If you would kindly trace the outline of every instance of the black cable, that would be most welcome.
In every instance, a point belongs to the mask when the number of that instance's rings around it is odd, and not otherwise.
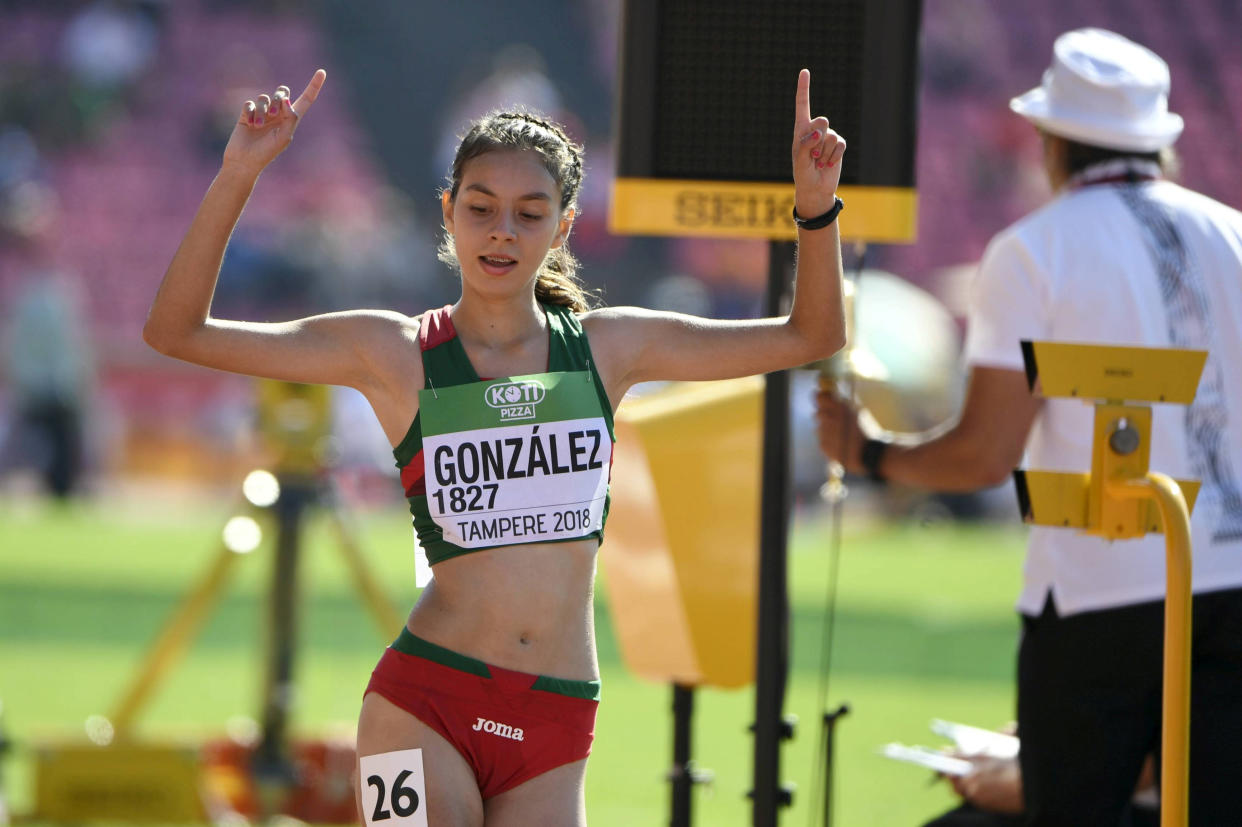
[[[821,633],[821,648],[820,681],[817,706],[820,716],[820,742],[815,761],[813,781],[815,793],[808,821],[808,825],[814,825],[817,813],[822,810],[827,793],[827,779],[823,777],[828,746],[829,728],[824,724],[822,716],[827,714],[827,703],[835,614],[835,610],[841,543],[841,527],[844,497],[843,492],[830,504],[831,523],[829,543],[829,570],[825,602],[825,621]]]
[[[809,809],[808,825],[814,827],[817,812],[824,811],[825,827],[828,817],[825,809],[828,792],[828,779],[824,777],[828,745],[829,729],[823,719],[827,714],[827,702],[835,621],[835,610],[842,538],[843,503],[848,492],[843,483],[844,471],[839,479],[835,480],[838,490],[833,490],[834,480],[831,471],[824,489],[830,497],[830,530],[828,550],[828,577],[826,585],[824,621],[821,630],[821,643],[818,700],[820,720],[820,740],[813,769],[812,805]],[[862,245],[855,262],[853,279],[855,291],[851,314],[856,320],[857,316],[858,287],[866,257],[866,245]],[[847,365],[843,378],[846,384],[848,398],[853,401],[853,373]],[[840,425],[841,431],[839,444],[844,445],[849,434],[848,418],[842,417]],[[852,337],[857,338],[856,327]],[[847,348],[854,342],[847,342]]]

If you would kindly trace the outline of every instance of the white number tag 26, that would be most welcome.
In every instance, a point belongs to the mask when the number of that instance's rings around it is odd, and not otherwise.
[[[421,749],[410,749],[360,757],[361,798],[366,824],[370,827],[428,827],[425,782]]]

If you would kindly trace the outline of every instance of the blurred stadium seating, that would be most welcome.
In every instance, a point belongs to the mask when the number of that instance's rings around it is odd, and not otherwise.
[[[115,412],[122,444],[114,470],[173,471],[228,477],[235,423],[250,393],[244,380],[170,363],[145,349],[139,333],[155,287],[213,172],[237,106],[275,81],[298,85],[334,56],[332,16],[307,14],[305,4],[138,0],[88,3],[0,0],[0,302],[9,303],[28,271],[31,246],[50,245],[56,265],[83,280],[99,366],[101,405]],[[1242,9],[1235,0],[1185,0],[1172,19],[1165,0],[1051,1],[1034,6],[978,0],[939,0],[925,4],[918,170],[920,237],[916,246],[876,249],[869,263],[928,285],[939,270],[976,262],[991,235],[1047,197],[1029,127],[1006,111],[1007,99],[1037,83],[1056,33],[1085,24],[1111,28],[1145,43],[1170,61],[1173,76],[1172,107],[1187,119],[1179,148],[1184,183],[1234,206],[1242,205],[1242,167],[1235,159],[1242,113],[1242,64],[1237,45]],[[369,304],[385,304],[410,311],[452,298],[452,285],[430,255],[438,227],[408,201],[424,202],[432,193],[397,194],[388,182],[412,177],[381,166],[368,125],[351,106],[344,72],[316,108],[314,128],[300,132],[297,147],[266,173],[223,272],[217,306],[251,319]],[[675,246],[629,247],[603,239],[598,206],[579,234],[587,277],[613,301],[636,299],[696,258]],[[118,79],[83,78],[67,34],[76,19],[102,4],[153,36],[151,56]],[[598,0],[590,13],[566,15],[588,42],[599,42],[599,22],[614,20],[620,0]],[[716,307],[739,308],[737,278],[714,286]],[[599,99],[579,123],[608,123],[612,101]],[[385,14],[418,14],[418,4],[384,3]],[[606,179],[590,182],[596,193],[606,185],[607,155],[590,164]],[[752,276],[755,308],[764,270],[759,255]],[[429,77],[398,82],[442,83]]]

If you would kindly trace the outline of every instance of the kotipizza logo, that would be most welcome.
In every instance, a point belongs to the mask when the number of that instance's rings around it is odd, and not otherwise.
[[[542,383],[534,380],[525,380],[498,383],[488,386],[485,390],[486,405],[499,410],[501,420],[511,420],[530,419],[535,417],[535,406],[544,399],[546,391]]]

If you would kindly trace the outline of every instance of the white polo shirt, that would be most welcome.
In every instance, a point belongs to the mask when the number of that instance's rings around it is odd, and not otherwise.
[[[968,365],[1023,370],[1020,339],[1208,349],[1209,355],[1193,406],[1154,405],[1151,469],[1203,482],[1192,518],[1193,580],[1195,592],[1242,586],[1242,213],[1166,181],[1139,183],[1098,183],[1067,191],[996,236],[985,253],[973,287],[965,351]],[[1112,542],[1063,529],[1032,526],[1018,610],[1037,616],[1050,590],[1062,615],[1162,598],[1165,588],[1165,548],[1163,536]],[[1093,407],[1078,400],[1047,399],[1027,440],[1026,468],[1080,472],[1090,468]]]

